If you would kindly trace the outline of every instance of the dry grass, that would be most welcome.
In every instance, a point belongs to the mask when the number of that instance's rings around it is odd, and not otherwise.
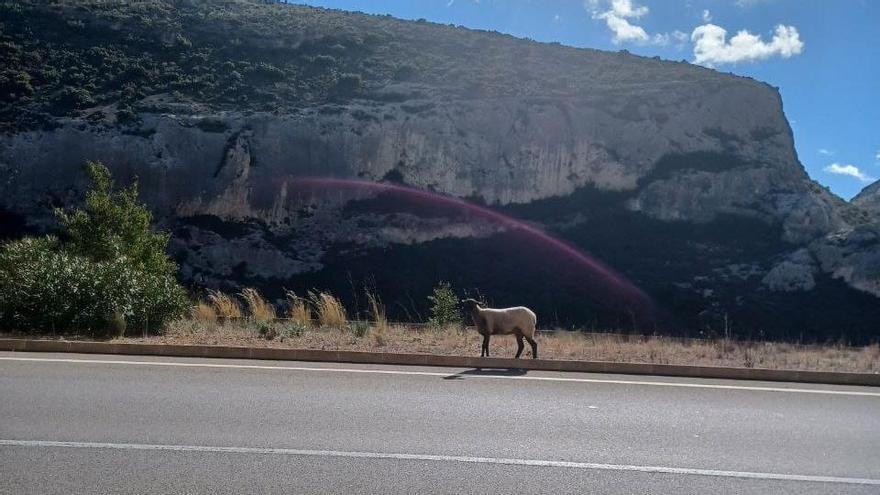
[[[340,300],[328,292],[310,292],[310,301],[315,309],[318,325],[325,328],[335,328],[340,329],[344,328],[348,320],[346,311]]]
[[[241,318],[242,314],[240,306],[234,298],[218,290],[208,290],[208,299],[212,306],[217,316],[226,319],[234,319]]]
[[[308,301],[305,299],[298,296],[293,291],[287,291],[286,295],[288,302],[289,309],[287,315],[289,319],[295,323],[302,325],[306,327],[311,327],[312,323],[312,316]]]
[[[384,306],[381,301],[380,297],[374,291],[366,290],[367,299],[369,305],[372,322],[371,336],[378,347],[384,347],[386,343],[386,335],[388,328],[388,323]]]
[[[274,306],[261,296],[257,290],[253,288],[245,288],[240,293],[240,297],[245,301],[247,308],[249,317],[252,321],[264,323],[270,322],[276,320],[276,314]]]
[[[853,347],[838,345],[809,346],[781,343],[740,342],[729,340],[697,340],[559,331],[540,333],[537,337],[541,358],[554,359],[759,368],[829,371],[864,372],[880,373],[880,345]],[[197,319],[183,319],[172,323],[164,335],[146,338],[147,342],[299,348],[306,349],[369,351],[479,356],[480,338],[475,329],[452,326],[440,329],[415,328],[387,323],[378,340],[374,329],[369,339],[358,338],[350,332],[307,331],[271,341],[261,338],[253,325],[246,322],[220,321],[212,323]],[[496,357],[513,357],[516,349],[515,338],[508,336],[499,336],[491,339],[491,356]],[[144,341],[144,339],[126,338],[122,341]]]
[[[212,305],[200,299],[192,309],[192,318],[199,321],[207,323],[214,323],[217,319],[217,313]]]

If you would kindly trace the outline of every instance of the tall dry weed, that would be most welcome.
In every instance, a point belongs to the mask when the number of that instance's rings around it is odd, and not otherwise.
[[[388,328],[388,324],[385,309],[378,294],[374,291],[367,289],[366,294],[373,324],[371,335],[377,346],[381,347],[385,345],[386,335]]]
[[[259,323],[272,322],[276,317],[275,307],[269,302],[254,288],[245,288],[240,293],[240,297],[245,301],[247,308],[249,318],[253,321]]]
[[[311,310],[309,307],[309,301],[296,295],[297,294],[292,291],[287,290],[286,293],[286,297],[288,301],[288,317],[296,324],[306,327],[310,327],[312,324],[312,317]]]
[[[203,323],[214,323],[217,319],[217,313],[212,305],[203,300],[199,300],[192,309],[192,318]]]
[[[310,301],[315,309],[318,323],[320,327],[341,329],[345,327],[348,320],[346,311],[340,300],[328,292],[310,292]]]
[[[208,299],[216,313],[220,318],[229,319],[236,319],[241,318],[242,314],[240,305],[234,298],[218,290],[208,290]]]

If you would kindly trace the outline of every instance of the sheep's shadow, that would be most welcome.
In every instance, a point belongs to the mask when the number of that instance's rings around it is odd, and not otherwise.
[[[442,377],[445,380],[459,380],[469,376],[522,376],[526,375],[528,371],[527,369],[513,368],[475,368],[466,370],[450,375]]]

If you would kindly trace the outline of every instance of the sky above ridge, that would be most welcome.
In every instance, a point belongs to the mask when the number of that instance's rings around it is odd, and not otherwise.
[[[847,200],[880,176],[880,0],[436,0],[294,0],[295,3],[429,21],[495,31],[546,42],[556,41],[569,46],[614,50],[625,49],[636,54],[690,62],[761,80],[781,89],[785,114],[792,125],[798,157],[811,177]]]

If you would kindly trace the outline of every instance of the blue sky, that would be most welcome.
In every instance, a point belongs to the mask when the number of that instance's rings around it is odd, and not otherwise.
[[[780,88],[785,112],[793,128],[798,155],[811,177],[847,200],[880,175],[880,0],[432,0],[300,0],[295,3],[375,13],[497,31],[540,41],[557,41],[566,45],[612,50],[626,49],[635,54],[701,63],[723,71],[752,77]]]

